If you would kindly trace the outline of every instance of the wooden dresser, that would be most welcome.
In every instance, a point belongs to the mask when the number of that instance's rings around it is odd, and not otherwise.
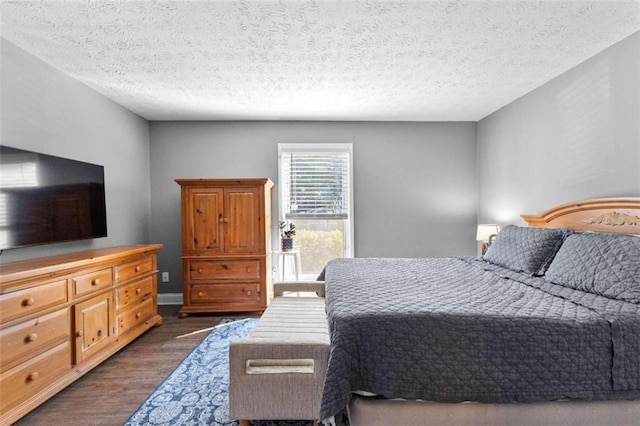
[[[162,323],[162,319],[157,313],[157,253],[163,245],[140,245],[98,249],[0,265],[0,425],[11,424],[112,355],[151,327]]]
[[[214,312],[263,311],[272,298],[269,250],[271,246],[271,190],[274,183],[268,179],[176,179],[181,188],[182,226],[183,305],[179,316],[184,317],[190,313]]]

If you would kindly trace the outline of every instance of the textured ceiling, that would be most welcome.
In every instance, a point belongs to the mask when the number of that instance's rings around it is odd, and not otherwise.
[[[477,121],[640,29],[640,1],[631,1],[515,1],[376,1],[370,0],[330,1],[314,0],[174,1],[23,1],[1,0],[1,36],[138,114],[150,120],[330,120]]]

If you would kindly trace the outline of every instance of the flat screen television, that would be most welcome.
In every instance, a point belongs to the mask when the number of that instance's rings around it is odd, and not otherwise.
[[[104,172],[103,166],[0,145],[0,250],[32,245],[96,238],[107,236]]]

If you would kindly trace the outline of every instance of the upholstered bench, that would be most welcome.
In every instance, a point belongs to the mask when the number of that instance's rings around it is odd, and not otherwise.
[[[231,419],[240,419],[241,426],[248,425],[250,420],[313,420],[316,425],[329,351],[329,336],[324,297],[324,281],[274,283],[274,299],[265,311],[249,337],[232,342],[229,349],[230,371],[229,396],[229,414]],[[294,297],[282,295],[287,291],[316,293],[318,297]]]

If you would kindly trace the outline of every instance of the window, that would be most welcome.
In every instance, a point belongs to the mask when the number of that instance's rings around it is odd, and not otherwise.
[[[300,250],[302,279],[315,279],[327,262],[335,257],[353,257],[353,235],[352,144],[279,144],[279,183],[280,219],[296,225],[295,248]]]

